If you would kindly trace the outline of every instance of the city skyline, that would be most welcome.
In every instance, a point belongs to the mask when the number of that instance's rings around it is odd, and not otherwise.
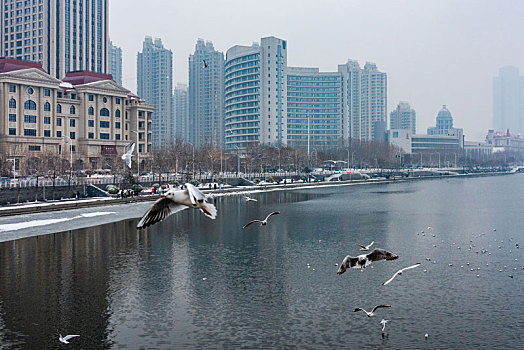
[[[519,37],[524,31],[519,22],[524,10],[524,5],[519,2],[465,1],[459,3],[448,1],[430,1],[422,3],[406,1],[392,3],[387,1],[355,2],[329,1],[321,6],[316,2],[288,1],[282,4],[269,1],[263,8],[252,2],[237,1],[221,2],[202,1],[196,6],[191,3],[175,2],[171,3],[155,2],[138,13],[133,13],[134,5],[120,0],[110,1],[111,39],[124,49],[124,62],[123,85],[135,91],[134,58],[145,35],[162,38],[166,47],[174,51],[174,82],[187,82],[187,58],[193,50],[197,38],[213,41],[215,48],[224,52],[233,45],[249,45],[260,37],[277,36],[289,42],[289,66],[319,67],[320,71],[330,71],[333,67],[349,58],[357,59],[362,66],[367,61],[375,62],[388,76],[388,113],[395,109],[399,101],[408,101],[417,112],[417,129],[423,130],[433,124],[435,115],[444,103],[453,110],[457,126],[464,128],[468,139],[482,139],[492,124],[492,79],[503,65],[518,65],[524,61],[524,49],[512,38]],[[147,23],[147,27],[138,25],[130,26],[126,23]],[[292,10],[295,16],[286,16]],[[252,21],[263,17],[265,21]],[[172,33],[184,33],[183,37]],[[272,11],[277,6],[279,11]]]

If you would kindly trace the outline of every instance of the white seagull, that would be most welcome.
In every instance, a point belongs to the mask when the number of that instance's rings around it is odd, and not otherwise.
[[[178,189],[174,188],[170,189],[158,199],[148,211],[144,215],[137,225],[138,230],[139,229],[147,227],[161,221],[172,214],[190,207],[195,209],[199,209],[208,217],[212,219],[216,219],[217,209],[212,203],[206,203],[205,196],[200,190],[190,183],[185,183],[185,189]]]
[[[264,220],[260,220],[256,219],[251,221],[242,227],[244,229],[250,225],[254,223],[260,223],[261,226],[263,226],[267,225],[267,221],[272,215],[276,215],[281,213],[278,211],[268,214],[267,216]]]
[[[380,323],[382,326],[382,332],[384,332],[386,325],[387,321],[388,323],[389,321],[390,320],[382,319]]]
[[[373,308],[371,312],[369,312],[362,308],[355,308],[353,312],[364,311],[368,317],[371,317],[375,315],[375,311],[380,308],[392,307],[390,306],[392,305],[378,305]]]
[[[369,251],[369,249],[374,243],[374,241],[373,241],[368,245],[366,246],[360,245],[361,249],[360,247],[360,251]]]
[[[120,157],[124,160],[125,160],[126,164],[130,169],[131,167],[132,162],[131,157],[133,156],[132,152],[133,153],[135,147],[135,143],[131,143],[128,147],[127,152]]]
[[[70,339],[75,337],[79,337],[81,335],[67,335],[64,337],[63,338],[61,334],[59,334],[59,341],[64,344],[69,344],[69,341]]]
[[[247,202],[254,201],[252,202],[257,202],[258,200],[254,198],[252,198],[248,196],[244,196],[244,200]]]
[[[402,273],[406,270],[415,268],[419,266],[421,264],[419,263],[416,264],[408,267],[406,267],[397,271],[390,279],[383,283],[383,285],[387,285],[388,284],[398,275],[402,275]]]
[[[367,254],[363,254],[356,257],[346,256],[343,260],[336,274],[342,275],[349,267],[356,268],[364,268],[368,266],[372,262],[383,260],[394,260],[398,258],[398,255],[394,254],[383,249],[376,249],[372,252]]]

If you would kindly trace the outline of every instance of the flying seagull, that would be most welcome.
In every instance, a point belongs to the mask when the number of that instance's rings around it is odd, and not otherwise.
[[[267,225],[267,221],[272,215],[276,215],[281,213],[278,211],[274,212],[273,212],[268,215],[267,216],[264,220],[260,220],[256,219],[251,221],[242,227],[244,229],[250,225],[254,223],[260,223],[261,226],[263,226]]]
[[[390,306],[392,305],[378,305],[373,308],[371,312],[369,312],[362,308],[355,308],[353,312],[364,311],[368,317],[371,317],[375,315],[375,311],[380,308],[392,307]]]
[[[373,241],[368,245],[366,246],[360,245],[361,249],[360,247],[360,251],[369,251],[369,249],[374,243],[374,241]]]
[[[70,339],[75,337],[79,337],[81,335],[67,335],[64,337],[63,338],[61,334],[59,334],[59,341],[64,344],[69,344],[69,341]]]
[[[208,65],[205,60],[203,60],[204,68],[207,68],[208,66]]]
[[[189,183],[184,184],[185,189],[178,189],[174,188],[170,189],[159,199],[152,206],[144,215],[137,225],[138,230],[139,229],[147,227],[163,220],[170,215],[190,207],[195,209],[199,209],[208,217],[212,219],[216,219],[217,209],[213,204],[206,202],[204,194],[196,187]]]
[[[382,323],[382,332],[384,332],[387,322],[389,322],[389,320],[383,319],[382,319],[380,323],[381,325]]]
[[[406,267],[397,271],[390,279],[383,283],[383,285],[387,285],[388,284],[398,275],[402,275],[402,273],[406,270],[412,269],[417,267],[421,264],[419,263],[416,264],[408,267]]]
[[[125,160],[126,164],[130,169],[131,167],[132,162],[131,157],[133,156],[132,152],[133,153],[135,147],[135,143],[131,143],[128,147],[127,152],[120,157],[124,160]]]
[[[349,267],[356,268],[364,268],[368,266],[372,262],[383,260],[394,260],[398,258],[398,255],[396,255],[383,249],[376,249],[372,252],[367,254],[363,254],[356,257],[346,256],[340,265],[337,274],[342,275]]]
[[[244,196],[244,200],[247,202],[254,201],[252,202],[257,202],[258,200],[254,198],[252,198],[248,196]]]

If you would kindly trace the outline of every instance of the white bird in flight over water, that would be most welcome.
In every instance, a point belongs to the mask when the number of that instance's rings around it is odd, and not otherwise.
[[[81,335],[67,335],[64,337],[63,338],[61,334],[59,334],[59,341],[64,344],[69,344],[69,341],[70,339],[75,337],[79,337]]]
[[[394,260],[398,258],[398,255],[394,254],[383,249],[376,249],[372,252],[367,254],[363,254],[356,257],[346,256],[343,260],[338,269],[337,274],[342,275],[349,267],[356,268],[364,268],[368,266],[372,262],[383,260]]]
[[[371,312],[369,312],[362,308],[356,308],[355,307],[354,312],[362,311],[365,312],[368,317],[371,317],[375,315],[375,311],[380,308],[384,308],[391,307],[391,305],[378,305],[373,308]]]
[[[374,241],[373,241],[368,245],[366,246],[360,245],[361,249],[360,247],[360,251],[369,251],[369,249],[374,243]]]
[[[252,198],[248,196],[244,196],[244,200],[247,202],[254,201],[252,202],[257,202],[258,200],[254,198]]]
[[[274,212],[273,212],[268,215],[267,216],[264,220],[260,220],[256,219],[251,221],[242,227],[244,229],[250,225],[254,223],[260,223],[261,226],[263,226],[267,225],[267,221],[272,215],[276,215],[281,213],[278,211]]]
[[[132,152],[133,153],[135,147],[135,143],[131,143],[128,147],[128,149],[126,153],[121,156],[122,159],[125,160],[126,164],[130,169],[131,167],[132,162],[131,157],[133,156]]]
[[[412,269],[417,267],[420,266],[420,263],[417,263],[417,264],[407,267],[404,268],[397,271],[390,279],[383,283],[383,285],[386,285],[390,283],[396,276],[401,275],[406,270]]]
[[[208,217],[212,219],[216,219],[217,209],[213,204],[206,202],[204,194],[196,187],[189,183],[184,184],[185,189],[178,189],[174,188],[170,189],[159,199],[155,202],[151,208],[147,211],[139,222],[136,228],[140,229],[154,224],[163,220],[167,217],[179,211],[189,208],[199,209]]]
[[[382,319],[380,323],[382,326],[382,332],[384,332],[387,322],[390,322],[388,321],[390,320]]]

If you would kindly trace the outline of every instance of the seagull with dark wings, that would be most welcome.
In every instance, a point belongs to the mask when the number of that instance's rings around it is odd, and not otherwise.
[[[208,217],[212,219],[216,219],[217,209],[213,204],[206,202],[205,195],[196,187],[189,183],[184,184],[185,189],[178,189],[174,188],[170,189],[158,199],[148,211],[144,215],[137,225],[139,229],[147,227],[163,220],[167,217],[179,211],[189,208],[199,209]]]
[[[204,59],[203,62],[204,66],[202,67],[207,68],[208,66],[208,65],[206,61]]]
[[[371,312],[369,312],[362,308],[356,308],[355,307],[354,312],[362,311],[365,312],[368,317],[371,317],[375,315],[375,311],[380,308],[387,308],[392,306],[390,305],[378,305],[373,308]]]
[[[383,249],[376,249],[372,252],[367,254],[358,255],[357,257],[346,256],[343,260],[337,272],[340,275],[344,273],[348,268],[364,268],[368,266],[373,262],[383,260],[394,260],[398,258],[398,255],[394,254]]]
[[[273,212],[268,215],[267,216],[264,220],[260,220],[256,219],[251,221],[242,227],[244,229],[250,225],[254,223],[260,223],[261,226],[263,226],[267,225],[267,222],[270,216],[271,217],[272,215],[276,215],[281,213],[278,211],[274,212]]]

